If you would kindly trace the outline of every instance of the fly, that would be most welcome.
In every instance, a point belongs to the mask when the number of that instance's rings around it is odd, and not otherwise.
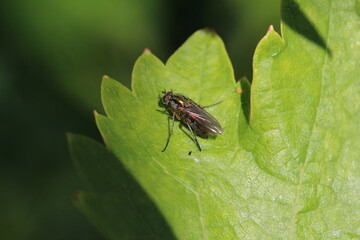
[[[171,91],[165,90],[161,92],[165,95],[160,100],[162,104],[165,108],[165,112],[169,113],[172,119],[171,126],[169,130],[168,138],[165,146],[162,152],[166,150],[173,132],[175,118],[178,120],[183,122],[189,129],[191,133],[193,140],[196,144],[199,150],[201,151],[201,148],[197,140],[196,135],[197,135],[203,138],[207,138],[209,133],[216,134],[222,134],[223,130],[218,121],[214,117],[203,109],[207,107],[201,107],[196,103],[190,99],[180,94],[176,94]],[[211,106],[219,104],[219,102]]]

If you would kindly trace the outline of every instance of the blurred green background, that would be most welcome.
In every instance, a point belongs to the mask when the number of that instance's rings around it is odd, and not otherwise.
[[[280,11],[280,0],[226,0],[222,1],[206,0],[187,1],[143,0],[105,0],[101,1],[89,0],[18,0],[16,1],[0,1],[0,24],[1,28],[0,49],[1,160],[0,239],[104,239],[72,204],[71,199],[76,190],[84,188],[75,171],[68,153],[65,132],[69,131],[86,135],[101,141],[93,119],[92,109],[102,112],[100,97],[100,85],[102,75],[106,74],[130,87],[132,65],[146,46],[164,62],[195,30],[206,27],[214,28],[224,41],[235,69],[236,79],[246,75],[251,80],[252,57],[255,47],[271,23],[279,33]]]

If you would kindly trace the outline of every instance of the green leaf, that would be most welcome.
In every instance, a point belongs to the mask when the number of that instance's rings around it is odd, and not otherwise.
[[[104,78],[102,86],[103,103],[107,116],[97,115],[96,120],[107,146],[121,159],[123,163],[148,193],[173,227],[175,233],[179,238],[190,239],[200,239],[218,232],[220,228],[207,229],[208,221],[212,222],[212,214],[222,214],[223,209],[218,203],[211,200],[203,190],[208,191],[206,187],[211,181],[218,190],[222,190],[222,185],[228,183],[221,180],[215,170],[234,163],[239,141],[238,135],[249,129],[240,107],[240,95],[234,90],[239,86],[235,82],[232,69],[224,47],[219,37],[211,31],[200,31],[195,34],[170,58],[165,67],[157,58],[147,51],[136,62],[133,73],[132,92],[117,82],[109,78]],[[222,101],[221,105],[215,106],[208,111],[219,119],[225,131],[222,135],[212,139],[199,139],[203,151],[199,152],[189,136],[176,127],[169,146],[165,152],[161,152],[167,139],[168,120],[166,115],[157,112],[160,91],[164,89],[173,89],[190,97],[200,104],[207,105]],[[227,192],[228,198],[235,192]],[[192,156],[187,155],[189,151],[193,152]]]
[[[282,38],[271,27],[259,44],[254,55],[254,72],[251,90],[251,107],[249,111],[248,97],[239,94],[240,83],[235,82],[231,65],[221,39],[212,31],[202,30],[195,33],[170,58],[165,65],[147,50],[139,59],[134,66],[131,91],[111,78],[105,77],[102,84],[102,101],[107,116],[96,114],[96,121],[106,145],[139,183],[161,211],[178,239],[343,239],[360,238],[359,162],[360,150],[360,89],[359,85],[360,69],[356,66],[360,59],[360,23],[353,0],[317,2],[305,1],[297,2],[288,0],[283,2]],[[162,89],[172,89],[189,97],[201,105],[210,105],[219,101],[223,103],[206,110],[218,119],[224,130],[224,134],[208,139],[198,139],[204,151],[198,151],[186,128],[181,128],[177,121],[168,149],[161,153],[168,135],[168,118],[157,111],[159,98]],[[241,80],[245,94],[250,85]]]
[[[108,239],[175,239],[166,223],[156,207],[138,184],[133,179],[116,158],[100,144],[83,136],[70,134],[68,137],[70,152],[76,167],[80,174],[88,185],[88,191],[84,192],[78,192],[75,197],[75,204],[93,223]]]

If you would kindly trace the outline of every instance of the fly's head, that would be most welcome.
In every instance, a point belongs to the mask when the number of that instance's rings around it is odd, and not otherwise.
[[[161,92],[165,95],[161,98],[161,102],[165,107],[170,105],[168,104],[172,101],[173,97],[173,93],[172,91],[168,91],[165,90]]]

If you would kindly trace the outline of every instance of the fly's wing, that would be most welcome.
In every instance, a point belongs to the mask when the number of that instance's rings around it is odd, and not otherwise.
[[[208,131],[216,134],[220,134],[224,131],[223,130],[218,121],[206,111],[198,105],[194,104],[186,107],[186,111],[191,119],[192,119],[197,122],[197,124],[202,126]]]

